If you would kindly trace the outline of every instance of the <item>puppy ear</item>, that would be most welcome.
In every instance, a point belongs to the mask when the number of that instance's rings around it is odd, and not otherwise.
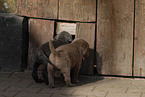
[[[82,51],[82,54],[85,55],[87,53],[88,49],[88,45],[86,44],[82,44],[82,49],[81,47]]]

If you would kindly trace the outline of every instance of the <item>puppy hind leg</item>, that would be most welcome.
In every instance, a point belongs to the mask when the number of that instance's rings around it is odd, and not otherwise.
[[[44,70],[43,68],[42,76],[43,80],[46,85],[48,85],[49,81],[48,83],[48,72],[47,68],[48,62],[44,59],[46,58],[43,58]]]
[[[54,88],[55,87],[54,84],[54,73],[55,75],[54,71],[54,67],[52,66],[48,63],[48,68],[47,66],[48,74],[49,86],[49,88]]]
[[[68,87],[76,86],[74,85],[76,84],[72,84],[71,81],[70,74],[70,70],[66,70],[68,69],[62,71],[62,72],[65,79],[65,82]]]
[[[49,81],[48,83],[48,74],[47,67],[45,67],[42,73],[43,80],[46,85],[48,85]]]
[[[41,65],[35,61],[33,63],[33,67],[32,76],[36,83],[42,83],[43,81],[43,80],[38,78],[38,73],[37,75],[38,71],[37,73],[38,69],[38,67]]]

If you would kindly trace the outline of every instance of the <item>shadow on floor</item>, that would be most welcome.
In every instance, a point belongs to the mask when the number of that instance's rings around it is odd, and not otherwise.
[[[87,76],[81,75],[79,77],[80,83],[76,84],[78,86],[87,84],[96,82],[104,79],[103,77],[100,77],[96,75],[91,76]]]

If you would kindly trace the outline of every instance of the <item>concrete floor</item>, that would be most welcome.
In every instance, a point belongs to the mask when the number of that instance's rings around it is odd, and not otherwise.
[[[73,87],[69,87],[65,86],[65,83],[59,81],[55,84],[59,85],[55,88],[51,89],[46,85],[43,83],[35,83],[31,77],[31,73],[30,71],[26,71],[24,72],[13,72],[15,73],[7,72],[0,72],[0,97],[145,97],[145,79],[138,79],[120,78],[105,78],[94,76],[80,76],[80,83]]]

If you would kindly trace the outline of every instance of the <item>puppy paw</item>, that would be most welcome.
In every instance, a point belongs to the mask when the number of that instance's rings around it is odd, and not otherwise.
[[[50,83],[47,81],[43,82],[47,85]]]
[[[55,86],[49,86],[49,88],[55,88]]]
[[[77,80],[73,82],[77,83],[81,83],[80,82],[79,80]]]
[[[78,80],[74,80],[71,82],[76,83],[80,83],[80,81]]]
[[[66,86],[71,87],[75,86],[75,84],[74,84],[71,84]]]
[[[49,85],[49,88],[55,88],[55,86],[53,85]]]
[[[44,83],[47,85],[49,85],[48,79],[44,79]]]
[[[43,80],[39,79],[35,80],[36,83],[43,83]]]

